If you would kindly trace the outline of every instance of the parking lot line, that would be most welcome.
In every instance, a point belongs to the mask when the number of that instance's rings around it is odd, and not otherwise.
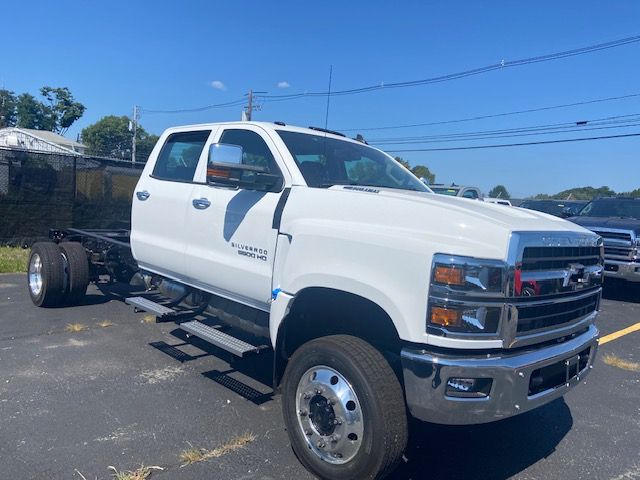
[[[630,333],[640,330],[640,322],[630,326],[626,328],[610,334],[600,338],[599,340],[599,344],[602,345],[619,338]]]

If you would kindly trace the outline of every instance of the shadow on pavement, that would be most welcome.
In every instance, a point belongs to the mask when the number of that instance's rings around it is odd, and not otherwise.
[[[430,478],[434,480],[471,479],[507,479],[553,453],[556,447],[572,427],[573,421],[569,408],[562,398],[537,409],[518,416],[493,423],[469,426],[446,426],[412,421],[409,445],[405,456],[407,460],[389,478],[397,480]]]
[[[258,355],[254,355],[243,358],[239,358],[195,336],[188,336],[183,330],[175,329],[170,334],[184,342],[179,345],[170,346],[160,345],[151,345],[165,353],[182,362],[208,355],[219,358],[229,363],[230,368],[224,371],[214,370],[203,372],[202,375],[257,405],[270,401],[273,397],[272,385],[273,381],[273,352],[267,351]],[[184,353],[176,347],[191,344],[206,353],[190,358],[183,357]],[[243,339],[258,344],[253,337]]]
[[[640,303],[640,283],[629,282],[613,278],[606,278],[603,288],[603,298],[611,300],[635,303]]]

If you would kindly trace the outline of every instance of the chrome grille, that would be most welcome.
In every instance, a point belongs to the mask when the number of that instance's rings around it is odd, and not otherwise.
[[[583,318],[596,310],[598,305],[599,296],[599,292],[595,292],[587,296],[563,302],[538,305],[527,305],[517,306],[518,315],[517,330],[518,333],[525,332],[529,333],[535,331],[552,327],[565,325],[577,319]]]
[[[598,309],[603,277],[604,252],[601,239],[594,235],[575,232],[551,232],[540,234],[523,232],[513,235],[509,262],[514,265],[512,284],[508,291],[510,319],[504,327],[505,346],[512,347],[528,345],[566,336],[588,326],[593,320]]]
[[[594,232],[602,237],[604,241],[605,251],[605,257],[612,260],[628,261],[632,260],[634,253],[633,243],[635,239],[633,232],[629,231],[614,229],[592,229]]]
[[[597,265],[599,263],[600,251],[600,247],[563,247],[525,247],[523,253],[522,264],[521,271],[561,269],[566,268],[573,263],[579,263],[585,266]]]
[[[632,248],[616,247],[605,246],[604,252],[606,257],[621,257],[625,259],[631,258],[633,252]]]
[[[631,243],[632,235],[630,231],[614,230],[603,230],[593,229],[594,233],[599,234],[605,241],[605,245],[607,239],[611,239],[623,241]]]

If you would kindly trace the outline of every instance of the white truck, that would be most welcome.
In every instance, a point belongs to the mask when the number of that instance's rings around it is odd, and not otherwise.
[[[408,416],[440,424],[474,424],[499,420],[536,408],[563,395],[588,373],[596,354],[598,331],[594,323],[599,308],[603,267],[602,238],[575,224],[540,213],[429,193],[427,187],[386,153],[332,131],[315,128],[297,128],[280,123],[237,122],[171,128],[162,134],[142,173],[133,198],[131,230],[51,230],[52,241],[34,244],[29,261],[28,284],[33,303],[41,307],[80,303],[90,281],[114,280],[140,285],[149,293],[126,299],[131,305],[177,323],[183,330],[235,355],[272,355],[274,388],[282,393],[283,416],[294,452],[308,470],[325,479],[381,478],[394,469],[407,445]]]

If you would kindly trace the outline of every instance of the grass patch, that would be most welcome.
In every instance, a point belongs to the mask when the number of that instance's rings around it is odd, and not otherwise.
[[[0,273],[8,273],[27,272],[27,264],[30,250],[17,247],[12,247],[0,246]]]
[[[181,461],[183,462],[183,466],[198,462],[204,461],[213,458],[217,458],[244,447],[256,439],[255,435],[249,433],[245,433],[216,448],[209,450],[201,448],[192,448],[181,452],[179,456]]]
[[[131,471],[118,471],[114,466],[109,466],[108,468],[113,471],[112,477],[116,480],[144,480],[150,477],[154,470],[165,470],[161,467],[157,466],[142,466],[135,470]]]
[[[603,362],[608,365],[616,367],[622,369],[635,372],[640,372],[640,363],[631,361],[625,360],[612,354],[607,354],[603,356]]]
[[[103,320],[99,322],[96,324],[100,327],[105,328],[110,327],[114,325],[113,322],[112,322],[108,320]]]
[[[70,332],[79,332],[83,331],[88,330],[88,326],[80,323],[68,323],[65,327],[65,331]]]

